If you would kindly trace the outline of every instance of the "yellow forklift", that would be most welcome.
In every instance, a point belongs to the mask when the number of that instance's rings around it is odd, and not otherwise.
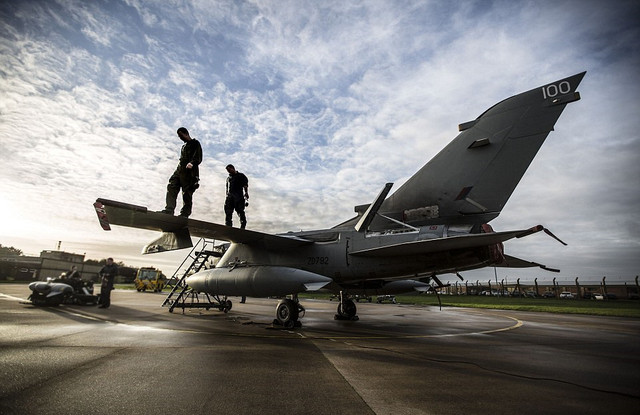
[[[137,291],[142,292],[149,290],[155,292],[161,292],[165,286],[167,281],[166,277],[161,271],[156,269],[152,267],[143,267],[138,270],[134,283]]]

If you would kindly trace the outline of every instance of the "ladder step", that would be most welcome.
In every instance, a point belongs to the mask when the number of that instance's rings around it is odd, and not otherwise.
[[[196,252],[196,255],[201,256],[207,256],[222,257],[223,253],[219,251],[210,250],[208,251],[204,251]]]
[[[213,249],[207,249],[207,239],[201,238],[195,245],[179,267],[176,270],[174,274],[168,281],[177,280],[171,291],[162,304],[163,307],[169,304],[171,313],[175,307],[183,308],[195,308],[187,304],[191,304],[195,301],[200,301],[197,293],[187,292],[187,285],[185,281],[192,271],[199,272],[207,262],[209,256],[220,257],[224,254],[224,248],[213,246]],[[207,301],[199,303],[201,308],[211,307],[215,307],[219,308],[219,303],[213,303],[207,294]],[[182,271],[184,265],[190,258],[192,261],[186,269]],[[182,288],[176,298],[172,299],[174,295],[180,288]],[[215,244],[215,240],[211,240],[211,245]],[[177,276],[182,272],[182,274],[178,280]],[[186,302],[191,300],[191,303]]]

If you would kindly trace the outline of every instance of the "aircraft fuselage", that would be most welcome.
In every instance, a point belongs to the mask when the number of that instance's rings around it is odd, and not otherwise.
[[[302,246],[287,251],[277,250],[270,250],[268,246],[232,244],[217,264],[215,268],[224,268],[266,266],[281,266],[303,270],[330,278],[336,283],[345,284],[357,283],[364,280],[389,280],[467,270],[486,266],[491,262],[487,248],[474,248],[425,253],[413,256],[359,256],[352,253],[373,248],[438,238],[451,234],[451,227],[441,225],[424,227],[418,231],[368,234],[349,230],[328,230],[313,234],[305,233],[304,237],[316,240],[315,244]]]

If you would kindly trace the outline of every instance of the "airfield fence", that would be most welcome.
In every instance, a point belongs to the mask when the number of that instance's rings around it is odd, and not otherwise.
[[[625,298],[632,299],[638,299],[640,293],[639,276],[632,281],[608,280],[604,275],[601,280],[575,278],[572,283],[567,280],[559,281],[555,278],[549,281],[538,282],[537,277],[534,281],[521,282],[519,277],[510,283],[507,279],[482,281],[478,280],[474,283],[469,281],[459,282],[458,281],[440,289],[440,294],[463,295],[482,295],[520,297],[548,297],[561,298],[562,293],[571,293],[565,297],[576,299],[591,299],[601,296],[605,299]]]

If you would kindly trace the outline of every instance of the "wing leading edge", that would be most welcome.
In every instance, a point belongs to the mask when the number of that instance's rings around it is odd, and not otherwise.
[[[544,230],[544,226],[538,225],[529,229],[465,235],[409,242],[367,249],[351,252],[350,255],[356,256],[379,257],[386,257],[409,256],[454,250],[459,249],[465,249],[488,246],[498,244],[514,238],[520,238]]]
[[[143,253],[151,253],[192,247],[191,236],[220,240],[236,243],[249,244],[262,244],[267,249],[286,249],[314,243],[313,241],[292,237],[274,235],[197,220],[150,211],[146,207],[120,202],[99,198],[94,204],[101,225],[104,230],[110,230],[110,225],[115,225],[163,232],[162,236],[149,244],[143,249]]]

